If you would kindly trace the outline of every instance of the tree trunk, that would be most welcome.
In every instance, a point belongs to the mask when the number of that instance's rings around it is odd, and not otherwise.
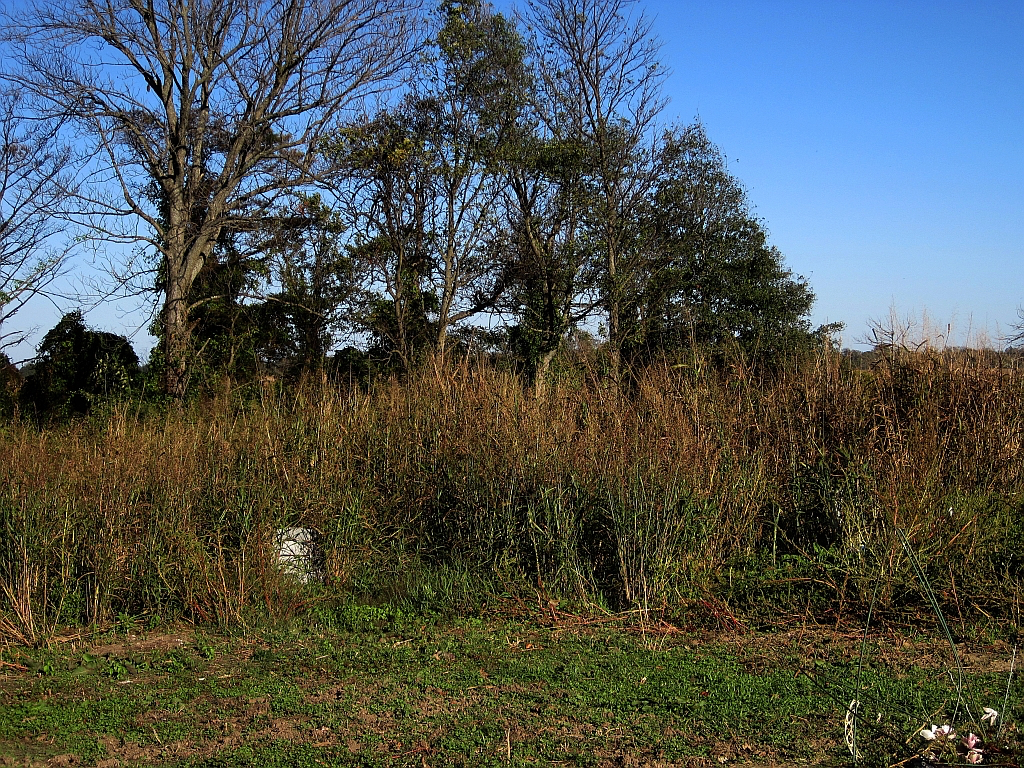
[[[164,336],[163,341],[165,357],[164,390],[166,394],[180,399],[185,393],[187,382],[187,358],[189,346],[189,334],[187,292],[182,285],[182,281],[169,276],[165,296],[165,303],[163,312]]]
[[[547,376],[551,363],[558,350],[557,344],[556,346],[544,354],[537,368],[534,373],[534,390],[535,398],[539,399],[543,397],[546,388]]]
[[[608,355],[610,374],[613,387],[617,390],[620,383],[620,353],[621,349],[620,326],[620,302],[619,277],[617,273],[617,262],[615,250],[609,249],[607,269],[608,273]]]
[[[164,256],[166,272],[165,300],[163,313],[166,366],[164,385],[165,394],[178,398],[183,397],[187,387],[192,328],[189,319],[189,300],[192,287],[207,259],[213,244],[220,235],[220,226],[213,226],[200,237],[189,238],[187,233],[190,225],[187,206],[178,191],[174,190],[170,197]]]

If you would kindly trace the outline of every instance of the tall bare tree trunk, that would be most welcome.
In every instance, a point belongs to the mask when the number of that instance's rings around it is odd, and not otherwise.
[[[182,397],[185,393],[188,376],[187,366],[190,337],[190,330],[188,322],[188,309],[187,292],[184,288],[180,279],[169,278],[167,283],[163,313],[163,328],[164,334],[163,343],[165,359],[164,386],[165,393],[174,397]]]
[[[608,355],[610,374],[613,386],[617,391],[620,381],[621,351],[620,314],[620,303],[621,293],[619,289],[617,269],[617,255],[613,245],[610,241],[608,245],[607,264],[608,293],[607,300],[608,322]]]
[[[82,216],[98,219],[97,236],[121,243],[146,243],[165,259],[163,317],[167,369],[164,382],[168,394],[180,396],[186,384],[190,335],[190,289],[224,231],[244,231],[278,211],[283,196],[307,189],[322,178],[316,160],[327,137],[335,135],[345,111],[392,85],[419,49],[418,0],[102,0],[98,1],[25,3],[4,26],[4,37],[23,53],[20,67],[3,77],[26,90],[41,121],[51,118],[68,127],[80,152],[88,156],[89,178],[100,184],[75,195]]]

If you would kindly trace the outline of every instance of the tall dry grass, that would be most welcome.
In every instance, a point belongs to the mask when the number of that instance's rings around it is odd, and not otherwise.
[[[516,376],[480,365],[425,369],[407,381],[380,381],[365,392],[311,380],[294,390],[267,388],[254,396],[227,395],[143,417],[128,404],[114,407],[106,418],[41,431],[26,424],[7,424],[0,435],[0,632],[24,642],[37,642],[61,623],[102,621],[118,615],[184,617],[230,625],[294,610],[311,596],[279,573],[273,563],[275,528],[305,525],[320,532],[327,594],[353,593],[400,598],[438,569],[451,568],[473,586],[569,601],[578,606],[675,610],[724,601],[734,610],[806,606],[835,612],[863,606],[881,577],[881,604],[894,610],[919,604],[894,526],[906,531],[937,590],[966,622],[982,614],[1016,618],[1024,555],[1022,435],[1024,431],[1024,375],[1003,356],[971,352],[891,353],[872,370],[854,370],[828,350],[799,365],[761,376],[735,368],[724,374],[696,359],[692,366],[648,368],[619,392],[570,368],[539,397]]]

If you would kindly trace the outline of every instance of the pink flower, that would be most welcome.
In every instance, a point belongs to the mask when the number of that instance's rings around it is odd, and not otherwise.
[[[967,753],[966,759],[969,764],[980,764],[983,758],[981,750],[977,749],[972,749]]]
[[[973,733],[969,733],[963,740],[963,744],[968,750],[973,750],[980,741],[979,737]]]

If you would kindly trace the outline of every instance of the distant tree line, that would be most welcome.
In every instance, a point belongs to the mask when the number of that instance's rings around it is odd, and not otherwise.
[[[702,123],[670,127],[662,123],[664,69],[652,27],[633,0],[531,0],[510,19],[482,0],[444,0],[426,11],[413,0],[40,0],[8,14],[2,33],[6,55],[0,113],[0,335],[20,305],[55,277],[71,244],[106,244],[110,253],[129,253],[110,274],[119,288],[157,297],[153,331],[160,341],[147,366],[165,393],[179,397],[207,372],[243,379],[263,372],[290,377],[331,366],[405,372],[429,355],[442,360],[459,350],[489,349],[540,383],[557,352],[581,333],[594,337],[613,384],[628,366],[680,355],[696,347],[766,362],[815,345],[831,328],[812,329],[807,319],[814,297],[805,279],[793,275]],[[108,367],[132,378],[131,352],[70,314],[43,339],[33,398],[59,385],[83,398],[110,385]],[[87,347],[100,366],[71,373],[61,368],[62,349],[81,361]]]

